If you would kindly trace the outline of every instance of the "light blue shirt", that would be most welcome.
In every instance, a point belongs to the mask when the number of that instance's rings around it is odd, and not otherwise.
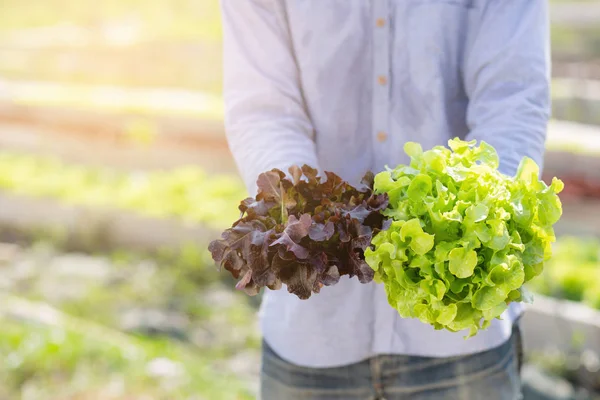
[[[444,144],[452,137],[485,140],[499,151],[502,172],[513,175],[522,156],[529,156],[541,165],[549,116],[549,42],[547,0],[222,0],[224,31],[226,130],[232,153],[250,192],[254,194],[257,174],[275,167],[286,170],[289,165],[306,163],[321,170],[333,171],[356,185],[367,170],[374,172],[409,161],[402,151],[405,141],[418,141],[426,148]],[[502,321],[496,319],[489,329],[466,341],[464,332],[437,331],[415,319],[404,319],[388,304],[382,284],[360,284],[357,279],[345,279],[304,301],[282,290],[266,292],[260,314],[265,341],[284,359],[306,367],[327,367],[351,364],[380,353],[441,357],[479,352],[500,345],[510,337],[513,319],[521,312],[521,305],[511,304]]]

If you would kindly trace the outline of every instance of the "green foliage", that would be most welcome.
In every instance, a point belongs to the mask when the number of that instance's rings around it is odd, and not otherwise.
[[[454,331],[469,329],[472,336],[501,315],[511,301],[523,301],[522,285],[541,273],[544,263],[551,255],[550,243],[555,240],[552,226],[561,217],[562,207],[557,195],[563,188],[563,183],[555,178],[550,186],[538,180],[539,169],[532,160],[524,158],[515,178],[505,176],[498,171],[499,159],[493,147],[486,143],[467,142],[455,139],[449,141],[449,148],[439,146],[424,152],[419,144],[408,142],[404,149],[411,158],[410,166],[401,165],[392,170],[387,170],[375,176],[375,192],[389,194],[390,204],[383,214],[393,219],[390,228],[373,237],[372,247],[365,252],[366,261],[376,271],[374,279],[384,283],[389,302],[404,317],[414,317],[439,329]]]
[[[581,60],[587,60],[600,56],[600,30],[597,25],[593,25],[567,26],[555,24],[551,28],[552,47],[554,58],[561,59],[577,58]]]
[[[7,284],[0,292],[0,357],[3,361],[0,366],[0,398],[13,399],[24,397],[34,400],[99,398],[106,399],[193,399],[199,397],[211,399],[250,399],[246,384],[248,373],[230,373],[230,360],[241,353],[258,361],[259,340],[254,330],[255,310],[247,303],[248,297],[228,291],[228,286],[220,282],[209,253],[202,247],[190,244],[177,249],[161,249],[153,255],[121,250],[108,254],[86,255],[78,253],[62,254],[44,241],[21,251],[15,263],[0,262]],[[167,369],[161,374],[152,370],[162,366]]]
[[[83,330],[73,331],[62,327],[31,324],[4,318],[0,315],[0,356],[3,361],[0,365],[0,374],[3,382],[0,394],[4,398],[17,398],[25,386],[30,399],[60,398],[65,399],[92,398],[133,399],[151,398],[156,399],[191,399],[199,395],[212,399],[251,399],[250,393],[234,380],[217,374],[210,369],[208,360],[193,350],[167,342],[124,336],[123,343],[116,343],[103,336]]]
[[[210,176],[199,168],[190,166],[168,171],[143,171],[127,172],[106,168],[100,168],[78,165],[68,165],[54,158],[0,152],[0,189],[23,195],[55,198],[76,205],[116,208],[129,210],[153,217],[173,217],[196,223],[203,223],[216,228],[221,228],[238,216],[234,206],[244,196],[245,190],[240,181],[235,177],[222,175]]]
[[[537,292],[554,297],[583,302],[593,308],[600,309],[600,244],[598,239],[592,238],[583,239],[572,237],[559,238],[553,249],[553,258],[545,264],[544,272],[540,278],[531,282],[531,289]]]

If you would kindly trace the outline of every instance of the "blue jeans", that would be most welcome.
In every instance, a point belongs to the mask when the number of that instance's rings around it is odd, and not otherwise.
[[[512,400],[521,399],[520,365],[522,351],[520,331],[516,325],[511,339],[502,345],[486,352],[471,355],[445,358],[433,358],[398,355],[380,355],[353,365],[333,368],[309,368],[293,365],[282,359],[263,341],[260,399],[265,400],[412,400]]]

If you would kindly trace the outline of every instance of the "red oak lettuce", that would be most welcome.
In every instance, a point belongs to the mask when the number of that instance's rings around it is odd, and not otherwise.
[[[289,178],[281,171],[275,169],[260,175],[257,181],[258,189],[257,197],[244,199],[240,205],[241,217],[231,227],[222,233],[222,238],[211,243],[209,248],[215,261],[239,280],[236,287],[251,295],[257,294],[261,288],[280,289],[284,283],[289,291],[303,300],[318,292],[323,285],[329,286],[338,282],[341,276],[357,277],[362,284],[372,281],[375,272],[365,261],[364,252],[370,245],[373,235],[383,228],[385,218],[381,213],[388,205],[388,194],[373,194],[373,174],[369,173],[364,177],[361,188],[355,188],[331,172],[325,172],[326,181],[318,176],[316,170],[306,165],[301,168],[292,166],[289,171]]]

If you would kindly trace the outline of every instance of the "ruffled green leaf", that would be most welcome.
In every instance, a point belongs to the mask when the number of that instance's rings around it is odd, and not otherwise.
[[[478,153],[477,158],[481,163],[494,169],[498,168],[499,164],[499,158],[497,153],[495,149],[490,145],[484,141],[481,141],[478,149]]]
[[[457,304],[449,304],[441,309],[435,321],[444,326],[448,325],[456,318],[458,308]]]
[[[450,251],[448,256],[449,260],[449,269],[452,274],[459,278],[467,278],[473,275],[474,270],[477,263],[477,253],[472,250],[468,250],[464,248],[460,247],[461,248],[455,248]]]
[[[422,230],[419,219],[413,219],[406,222],[402,227],[400,231],[400,237],[403,242],[410,238],[410,242],[409,247],[418,255],[424,255],[433,248],[434,242],[434,235],[427,234]]]
[[[407,155],[413,158],[415,158],[421,156],[423,152],[422,146],[420,144],[413,142],[407,142],[404,146],[404,150]]]
[[[473,296],[472,305],[475,309],[480,310],[490,310],[506,299],[508,292],[503,287],[499,286],[485,286],[475,292]]]
[[[415,176],[409,185],[406,193],[409,199],[415,202],[421,202],[425,199],[426,195],[430,193],[432,189],[432,179],[428,175],[422,174]]]
[[[419,144],[407,143],[404,149],[411,159],[410,166],[402,165],[382,173],[375,185],[379,193],[387,193],[390,198],[388,209],[382,213],[395,221],[387,232],[375,238],[373,252],[379,257],[366,253],[367,262],[373,266],[386,287],[389,302],[402,316],[417,318],[437,329],[446,329],[454,332],[464,330],[471,336],[490,325],[492,319],[499,318],[511,301],[523,301],[522,285],[541,273],[545,262],[551,256],[551,244],[555,239],[553,227],[563,211],[558,194],[563,188],[562,182],[556,179],[548,186],[539,180],[539,169],[533,160],[524,157],[514,178],[498,172],[499,156],[489,143],[451,139],[447,148],[439,146],[425,152]]]

